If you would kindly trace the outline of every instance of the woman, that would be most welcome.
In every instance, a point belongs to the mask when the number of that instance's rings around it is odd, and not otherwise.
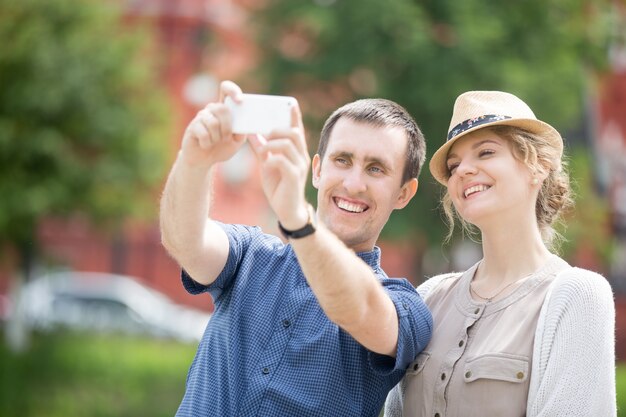
[[[481,234],[483,259],[466,271],[433,277],[417,288],[432,311],[435,326],[432,339],[427,347],[410,366],[404,378],[389,395],[385,408],[385,416],[477,416],[616,416],[614,333],[615,310],[611,288],[603,277],[593,272],[572,267],[549,250],[555,234],[552,225],[569,201],[568,177],[562,166],[563,141],[558,132],[549,125],[537,119],[529,107],[515,95],[493,91],[471,91],[459,96],[455,104],[447,141],[434,155],[429,166],[434,178],[448,188],[443,204],[452,228],[455,217],[467,228],[476,227]]]

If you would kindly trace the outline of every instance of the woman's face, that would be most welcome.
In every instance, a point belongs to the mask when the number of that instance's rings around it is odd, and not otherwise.
[[[535,206],[539,185],[532,185],[533,177],[529,168],[514,157],[511,148],[512,144],[489,129],[482,129],[471,133],[457,141],[451,148],[448,154],[446,163],[450,176],[447,183],[448,192],[457,212],[464,220],[481,228],[495,222],[514,222],[527,221],[535,217]]]

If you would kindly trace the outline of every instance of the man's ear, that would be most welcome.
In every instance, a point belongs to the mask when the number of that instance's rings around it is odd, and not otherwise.
[[[312,183],[314,187],[314,188],[318,189],[319,188],[319,184],[321,169],[321,159],[319,155],[320,154],[315,154],[312,160],[312,165],[311,163],[312,171]]]
[[[413,178],[403,184],[399,193],[397,199],[396,203],[394,207],[396,209],[401,209],[405,207],[413,197],[416,193],[419,184],[417,178]]]

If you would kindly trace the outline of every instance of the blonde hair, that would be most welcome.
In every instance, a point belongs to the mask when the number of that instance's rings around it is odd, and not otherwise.
[[[563,159],[559,150],[550,145],[541,135],[535,134],[516,127],[508,126],[485,127],[502,138],[510,141],[512,152],[515,158],[526,165],[533,173],[540,172],[547,172],[548,174],[541,186],[536,203],[536,217],[543,241],[549,249],[553,249],[561,237],[556,231],[554,226],[560,219],[564,211],[573,205],[572,195],[569,178],[566,168],[567,164]],[[441,202],[449,229],[446,238],[447,243],[452,237],[456,219],[461,224],[463,232],[468,234],[469,238],[475,238],[478,234],[477,228],[464,220],[458,214],[446,189]]]

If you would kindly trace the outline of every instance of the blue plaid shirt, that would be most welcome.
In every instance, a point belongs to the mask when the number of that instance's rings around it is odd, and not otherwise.
[[[255,227],[222,224],[231,242],[229,256],[225,267],[215,282],[208,286],[197,284],[183,270],[182,281],[188,292],[195,294],[209,291],[214,301],[215,311],[208,325],[188,374],[185,394],[176,416],[216,416],[225,417],[266,416],[316,416],[377,416],[389,390],[403,377],[407,366],[428,343],[431,335],[432,319],[429,311],[411,284],[406,279],[389,279],[379,266],[380,250],[376,247],[373,251],[358,254],[374,271],[395,304],[399,319],[399,334],[396,359],[370,352],[327,318],[307,283],[291,246],[283,244],[277,237],[265,234]]]

